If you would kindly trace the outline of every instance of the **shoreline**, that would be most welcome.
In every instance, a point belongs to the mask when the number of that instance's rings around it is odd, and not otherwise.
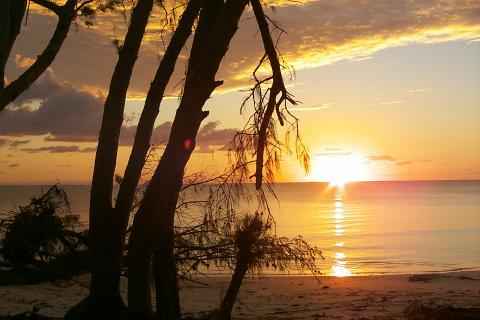
[[[239,297],[234,309],[233,318],[241,320],[252,319],[272,320],[281,319],[372,319],[405,319],[405,309],[415,301],[428,306],[440,305],[469,308],[480,308],[480,271],[459,271],[454,272],[427,274],[391,275],[339,277],[327,276],[319,276],[318,281],[312,276],[303,275],[295,276],[286,276],[254,275],[246,279],[241,289]],[[29,311],[34,307],[40,310],[40,314],[52,317],[62,317],[69,308],[81,300],[88,292],[88,274],[68,281],[59,281],[34,285],[0,287],[0,315],[8,315]],[[229,276],[213,276],[200,279],[209,286],[184,281],[180,282],[182,307],[185,313],[192,314],[206,312],[217,307],[229,282]],[[122,280],[122,295],[126,294],[126,279]]]
[[[308,277],[315,278],[313,277],[328,278],[346,278],[351,277],[355,278],[384,277],[393,276],[391,277],[402,276],[424,275],[439,274],[443,274],[472,273],[480,273],[480,267],[469,267],[467,268],[458,268],[450,270],[442,270],[434,271],[436,270],[421,272],[413,272],[391,273],[353,273],[347,276],[337,276],[329,274],[324,273],[324,274],[313,275],[309,273],[297,273],[299,274],[291,273],[262,273],[257,276],[263,278],[288,277]],[[227,277],[230,273],[204,273],[207,275],[213,277]],[[252,277],[256,277],[255,273]]]

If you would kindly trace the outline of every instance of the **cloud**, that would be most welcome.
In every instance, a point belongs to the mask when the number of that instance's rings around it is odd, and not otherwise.
[[[390,161],[392,162],[397,160],[392,156],[388,155],[374,155],[367,158],[372,161]]]
[[[281,40],[279,49],[288,62],[298,70],[326,65],[343,60],[362,60],[383,49],[413,43],[433,43],[461,39],[469,41],[480,38],[480,2],[476,0],[404,0],[390,1],[368,0],[363,1],[345,0],[330,1],[302,1],[301,5],[297,2],[284,2],[274,10],[267,10],[267,14],[288,32]],[[80,25],[77,30],[73,28],[52,67],[60,78],[80,88],[105,92],[118,54],[111,42],[113,38],[123,38],[125,23],[120,15],[98,16],[96,27],[86,28]],[[249,85],[253,68],[262,55],[263,49],[257,27],[251,11],[247,10],[241,21],[240,29],[233,40],[226,58],[217,77],[226,81],[222,90],[231,90]],[[157,12],[150,21],[144,44],[131,81],[130,97],[142,97],[149,86],[153,73],[164,50],[163,40],[170,37],[162,27],[161,14]],[[16,43],[15,52],[21,59],[9,63],[9,75],[17,76],[24,62],[36,56],[45,45],[55,25],[55,17],[32,11],[27,25]],[[182,54],[171,83],[178,84],[183,79],[186,59],[186,54]],[[179,89],[171,85],[168,92],[172,94]]]
[[[42,152],[55,153],[71,153],[75,152],[86,153],[94,152],[97,148],[81,148],[78,146],[45,146],[47,147],[31,148],[24,148],[20,149],[21,151],[29,153],[38,153]]]
[[[12,168],[19,167],[19,164],[17,163],[11,163],[13,164],[9,164],[8,167]]]
[[[329,109],[331,106],[331,104],[329,103],[325,103],[323,104],[318,105],[303,107],[291,107],[290,106],[289,111],[316,111]]]
[[[49,135],[57,141],[67,141],[71,140],[82,141],[95,141],[102,114],[103,98],[95,96],[87,92],[78,90],[70,85],[59,81],[51,71],[47,71],[40,79],[33,84],[31,88],[21,95],[16,102],[16,109],[9,108],[0,113],[0,135],[18,136],[33,135]],[[24,105],[38,100],[39,106],[35,110]]]
[[[415,89],[412,89],[408,91],[409,93],[413,94],[417,94],[424,93],[430,91],[430,89],[426,88],[419,88]]]
[[[45,142],[96,142],[102,118],[103,102],[103,97],[93,95],[89,92],[80,90],[66,83],[60,82],[52,71],[48,71],[28,90],[20,96],[14,108],[9,108],[0,113],[0,135],[9,136],[45,136]],[[237,130],[228,128],[220,128],[220,122],[208,122],[199,130],[197,144],[199,152],[210,152],[217,147],[221,147],[230,142]],[[37,148],[23,148],[22,151],[31,153],[46,152],[55,153],[78,152],[95,152],[95,148],[81,148],[75,145],[69,146],[49,146]],[[153,129],[151,144],[159,146],[166,144],[171,130],[172,122],[164,122]],[[123,146],[129,146],[133,144],[137,127],[124,125],[121,131],[119,144]],[[10,143],[11,148],[30,142],[28,140],[15,140]],[[35,100],[39,107],[33,109],[29,107],[31,102]]]
[[[206,123],[199,131],[197,141],[198,152],[209,153],[214,151],[213,146],[221,146],[220,150],[225,150],[232,140],[234,136],[238,131],[237,129],[229,129],[231,128],[223,129],[219,129],[220,123],[219,121]]]
[[[327,147],[326,146],[325,151],[334,152],[342,151],[342,149],[341,148],[333,147]]]
[[[411,165],[415,162],[413,161],[397,161],[396,164],[398,166],[404,166]]]
[[[331,151],[315,153],[314,156],[318,157],[331,156],[339,157],[348,156],[352,155],[352,152],[347,151],[343,151],[340,150],[336,151]]]
[[[18,67],[22,69],[25,69],[32,65],[35,61],[34,59],[29,57],[25,57],[20,54],[16,54],[15,57],[15,62]]]
[[[379,103],[382,105],[394,105],[401,104],[405,101],[401,100],[391,100],[393,101],[387,101]]]
[[[14,140],[10,142],[10,148],[13,148],[14,149],[21,145],[27,144],[31,141],[29,140]]]
[[[4,146],[5,145],[9,142],[9,140],[0,138],[0,147]]]
[[[367,158],[371,161],[382,161],[389,162],[393,163],[398,166],[406,166],[411,165],[417,163],[428,163],[432,161],[430,160],[400,160],[390,155],[374,155]]]
[[[97,148],[98,147],[86,147],[88,148],[84,148],[80,150],[80,152],[85,153],[91,153],[96,152]]]

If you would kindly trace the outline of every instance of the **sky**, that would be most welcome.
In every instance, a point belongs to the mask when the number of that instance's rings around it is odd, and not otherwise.
[[[290,109],[299,118],[302,136],[311,156],[311,170],[306,173],[293,154],[284,153],[277,181],[325,181],[343,183],[354,180],[415,180],[480,179],[480,2],[473,0],[354,0],[312,1],[272,3],[276,9],[267,9],[267,14],[287,31],[280,39],[280,53],[296,72],[286,75],[289,90],[302,103]],[[0,184],[90,183],[97,136],[100,124],[104,97],[117,58],[113,40],[122,37],[126,23],[120,14],[97,16],[94,27],[86,27],[80,22],[72,28],[63,48],[49,70],[13,104],[0,114]],[[211,112],[199,134],[197,147],[189,165],[189,172],[205,171],[214,173],[228,164],[227,152],[223,151],[237,130],[245,124],[249,112],[240,113],[240,105],[251,84],[251,72],[262,55],[262,46],[252,14],[248,8],[241,20],[239,29],[217,75],[224,83],[204,106]],[[157,11],[152,17],[130,85],[116,173],[121,175],[128,157],[137,119],[142,109],[146,90],[161,57],[169,32],[161,29],[161,14]],[[56,22],[55,17],[33,6],[11,56],[7,70],[7,79],[13,79],[29,66],[48,41]],[[188,45],[182,54],[161,109],[152,141],[159,154],[168,134],[176,107],[188,55]]]

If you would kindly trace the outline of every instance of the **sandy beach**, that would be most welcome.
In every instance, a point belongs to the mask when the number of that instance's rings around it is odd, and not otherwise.
[[[250,277],[243,286],[234,311],[234,319],[341,319],[356,320],[405,319],[405,309],[416,301],[428,306],[448,305],[456,307],[480,307],[480,272],[474,272],[461,272],[414,276],[402,275],[336,278],[337,277],[320,277],[319,281],[309,276],[276,276]],[[0,287],[0,314],[5,315],[28,311],[35,307],[39,309],[41,314],[53,317],[62,317],[67,309],[87,294],[88,277],[84,276],[74,280],[37,285]],[[213,277],[206,280],[208,286],[186,283],[182,283],[182,307],[185,313],[196,313],[211,310],[217,306],[228,282],[228,277]]]

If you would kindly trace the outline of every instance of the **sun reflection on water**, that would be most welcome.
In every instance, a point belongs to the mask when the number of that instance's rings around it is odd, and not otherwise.
[[[345,243],[342,239],[338,239],[335,245],[336,249],[333,266],[331,268],[331,275],[338,277],[344,277],[352,275],[352,271],[348,268],[347,263],[347,256],[342,249],[344,247]],[[335,225],[335,236],[339,238],[345,236],[345,229],[344,224],[345,214],[342,191],[337,189],[337,194],[335,200],[335,204],[333,210],[333,217]]]

